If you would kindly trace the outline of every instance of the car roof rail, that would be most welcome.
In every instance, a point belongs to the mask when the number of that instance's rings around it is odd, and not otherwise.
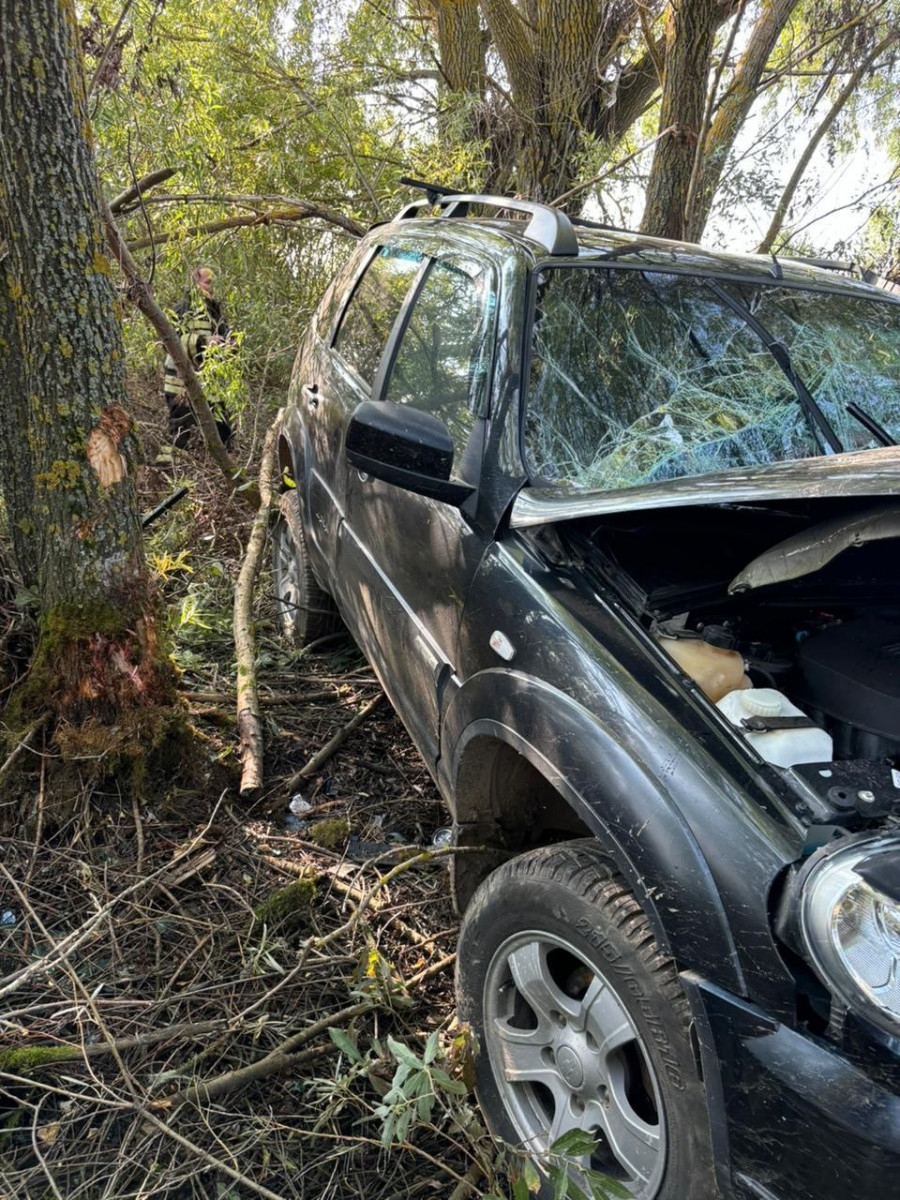
[[[446,218],[462,218],[468,215],[469,207],[474,204],[497,209],[507,209],[528,214],[530,218],[524,235],[539,243],[552,256],[578,255],[578,244],[572,223],[565,213],[549,205],[504,196],[469,193],[457,193],[449,188],[404,177],[400,182],[425,191],[428,203],[445,210],[442,215]],[[415,216],[424,205],[421,201],[413,205],[407,205],[399,215],[401,220]]]
[[[855,262],[807,256],[799,256],[779,254],[778,257],[780,261],[805,265],[846,275],[859,278],[868,284],[880,284],[882,280],[878,273]]]

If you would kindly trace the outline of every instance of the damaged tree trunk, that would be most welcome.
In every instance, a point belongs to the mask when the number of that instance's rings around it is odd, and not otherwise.
[[[148,741],[162,734],[150,713],[174,715],[175,671],[159,642],[154,603],[144,558],[134,479],[135,434],[127,403],[121,329],[100,216],[102,202],[92,151],[74,7],[66,0],[0,1],[0,233],[8,243],[0,295],[0,397],[4,435],[0,477],[23,574],[32,584],[39,603],[40,637],[35,659],[19,699],[22,709],[49,711],[71,728],[88,724],[123,727],[133,712]]]

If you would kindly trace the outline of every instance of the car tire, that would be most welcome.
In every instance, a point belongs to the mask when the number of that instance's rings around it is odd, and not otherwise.
[[[273,571],[275,596],[281,630],[286,639],[299,648],[341,629],[341,620],[333,600],[320,586],[311,569],[301,520],[299,498],[295,488],[282,493],[279,502],[279,512],[273,532]]]
[[[645,913],[597,841],[583,840],[547,846],[507,862],[480,884],[464,917],[458,949],[457,992],[459,1018],[471,1026],[477,1038],[476,1093],[491,1133],[512,1145],[535,1150],[538,1158],[569,1128],[583,1128],[597,1137],[597,1152],[579,1162],[622,1182],[639,1200],[713,1200],[718,1195],[713,1177],[707,1105],[691,1042],[689,1009],[673,963],[660,949]],[[554,1190],[546,1183],[542,1195],[552,1196]]]

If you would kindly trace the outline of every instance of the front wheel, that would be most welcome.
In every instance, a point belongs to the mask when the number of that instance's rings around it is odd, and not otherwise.
[[[573,1166],[600,1171],[643,1200],[712,1200],[717,1194],[712,1178],[707,1108],[691,1045],[689,1010],[673,964],[659,949],[643,911],[598,844],[587,840],[548,846],[505,863],[480,885],[464,918],[458,950],[457,986],[459,1018],[470,1023],[478,1037],[477,1094],[492,1133],[541,1157],[569,1130],[580,1129],[595,1138],[595,1150]]]
[[[279,503],[279,512],[273,532],[273,567],[275,598],[283,634],[290,642],[301,647],[340,629],[341,621],[333,600],[319,585],[310,566],[300,513],[299,499],[295,488],[282,494]]]

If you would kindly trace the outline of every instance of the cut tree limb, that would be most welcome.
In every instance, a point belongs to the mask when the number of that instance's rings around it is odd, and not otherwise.
[[[264,748],[255,659],[256,645],[252,619],[253,593],[270,520],[274,487],[275,455],[281,416],[280,411],[267,433],[263,449],[259,480],[260,504],[252,526],[234,592],[233,632],[237,665],[237,693],[236,710],[242,767],[240,795],[249,798],[262,788]]]

